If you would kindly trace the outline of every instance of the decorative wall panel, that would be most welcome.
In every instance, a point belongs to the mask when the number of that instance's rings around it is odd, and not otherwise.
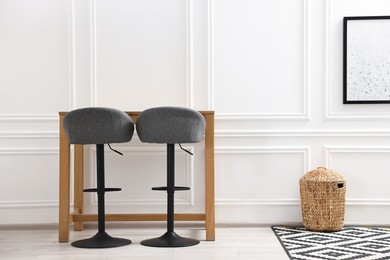
[[[307,17],[306,1],[300,0],[255,1],[251,0],[240,1],[234,0],[211,0],[210,28],[211,76],[212,107],[220,118],[238,117],[265,118],[306,118],[308,106],[307,99],[307,63],[306,56],[307,32],[306,21]]]
[[[187,74],[189,41],[187,29],[188,18],[186,6],[187,1],[173,0],[157,1],[153,0],[141,1],[95,0],[92,6],[92,73],[92,105],[117,107],[124,110],[142,110],[149,107],[163,105],[187,106],[188,78]]]

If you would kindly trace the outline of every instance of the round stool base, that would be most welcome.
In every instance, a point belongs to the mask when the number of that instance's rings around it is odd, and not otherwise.
[[[184,247],[196,245],[200,243],[200,241],[195,239],[188,238],[182,237],[178,235],[174,232],[166,232],[165,234],[160,237],[144,240],[141,243],[142,245],[154,247]]]
[[[130,244],[131,244],[131,240],[111,237],[111,236],[104,232],[102,233],[98,233],[92,237],[91,238],[75,241],[71,243],[72,246],[80,248],[107,248],[124,246]]]

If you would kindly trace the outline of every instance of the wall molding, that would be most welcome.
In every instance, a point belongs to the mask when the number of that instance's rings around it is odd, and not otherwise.
[[[331,66],[332,58],[331,60],[332,47],[331,49],[332,41],[332,32],[331,28],[332,16],[332,0],[325,0],[325,6],[324,10],[325,16],[325,26],[324,30],[325,34],[324,37],[325,41],[324,46],[325,46],[324,57],[325,62],[324,66],[325,84],[325,119],[330,120],[335,120],[340,119],[342,120],[371,119],[375,120],[380,119],[390,119],[390,113],[385,114],[371,113],[354,113],[332,112],[331,109],[330,98],[331,88],[331,79],[333,75],[331,73]],[[340,79],[340,89],[342,89],[342,79]],[[340,96],[339,101],[341,104],[342,100],[342,96]]]
[[[57,148],[37,147],[39,148],[1,148],[0,151],[0,155],[59,155],[59,149]]]
[[[193,0],[186,0],[186,97],[186,106],[190,108],[194,108],[194,75],[193,66],[194,68],[193,61],[194,63],[193,54],[193,48],[194,44],[193,39],[194,39],[193,34],[194,34],[193,23]]]
[[[301,207],[301,199],[277,199],[273,200],[261,199],[216,199],[216,206],[244,206],[255,207],[262,206],[285,207]],[[351,207],[370,206],[374,207],[381,206],[386,207],[390,206],[390,199],[346,199],[345,203],[347,207]]]
[[[207,64],[208,68],[207,73],[207,95],[208,93],[207,100],[208,110],[213,110],[214,88],[214,69],[213,48],[213,41],[214,43],[213,36],[214,32],[213,27],[214,29],[213,15],[212,17],[213,11],[213,0],[208,0],[207,7],[208,5],[207,12]]]
[[[40,131],[23,132],[15,131],[12,131],[8,132],[0,132],[0,139],[55,139],[59,138],[59,133],[55,131],[46,131],[38,132]]]
[[[90,99],[91,106],[97,106],[97,95],[96,70],[97,66],[96,61],[96,44],[97,46],[96,39],[96,0],[90,0],[90,96],[91,94]]]
[[[263,137],[299,137],[303,138],[318,137],[390,137],[390,130],[375,130],[371,129],[365,130],[357,130],[351,129],[341,130],[337,129],[321,130],[311,129],[313,130],[297,130],[293,129],[289,130],[275,129],[268,130],[242,130],[236,131],[226,130],[219,130],[215,131],[215,138],[240,138]]]
[[[8,201],[0,202],[0,209],[25,209],[44,208],[58,208],[58,200],[49,200],[45,201]]]
[[[390,130],[376,130],[372,129],[362,130],[347,129],[341,130],[337,129],[321,130],[314,129],[308,130],[297,130],[293,129],[289,130],[280,129],[258,130],[247,129],[249,130],[215,130],[215,138],[245,138],[280,137],[298,137],[302,138],[321,137],[390,137]],[[56,131],[0,131],[0,139],[13,139],[17,138],[38,139],[54,139],[59,138],[59,133]],[[139,140],[139,138],[135,132],[133,140]]]
[[[302,113],[235,113],[227,113],[223,114],[217,113],[215,116],[216,120],[244,120],[248,119],[261,120],[310,120],[309,83],[310,72],[309,69],[310,56],[309,51],[309,38],[310,34],[309,21],[310,16],[309,5],[309,0],[302,0],[303,10],[303,33],[302,37],[303,39],[303,69],[302,77],[303,81],[303,109]],[[213,4],[215,0],[208,0],[208,87],[207,85],[208,91],[208,110],[215,110],[214,103],[214,91],[215,89],[214,78],[214,25]]]
[[[76,28],[75,21],[75,0],[68,0],[68,80],[69,102],[69,109],[72,110],[76,108],[76,52],[76,31],[75,26]]]
[[[325,48],[324,53],[324,57],[325,65],[324,63],[325,89],[325,118],[328,119],[332,118],[332,116],[330,112],[329,96],[330,88],[330,64],[331,60],[330,58],[331,48],[330,41],[331,43],[330,24],[330,0],[325,0],[325,6],[324,10],[325,14],[325,26],[324,30],[325,34],[324,38],[325,40],[324,46]],[[341,101],[341,96],[340,99]]]
[[[390,130],[355,130],[351,129],[343,130],[336,129],[324,130],[293,130],[272,129],[268,130],[238,130],[240,131],[232,130],[219,130],[215,131],[215,138],[240,138],[263,137],[300,137],[304,138],[317,137],[390,137]],[[0,139],[27,138],[35,139],[48,138],[52,139],[55,138],[59,138],[59,133],[56,131],[5,131],[0,133]],[[135,140],[140,138],[135,134],[133,138]]]
[[[310,168],[310,146],[284,146],[264,147],[258,146],[254,147],[242,146],[215,146],[215,155],[222,154],[302,154],[304,162],[303,163],[303,169],[306,173]]]
[[[300,206],[300,200],[296,199],[276,199],[272,200],[268,199],[217,199],[215,200],[216,206],[270,206],[294,206],[292,207]]]
[[[193,0],[186,0],[185,17],[186,30],[185,34],[186,42],[185,50],[186,78],[186,107],[193,108],[194,106],[194,98],[193,91],[194,82],[193,61],[194,63],[193,54],[193,45],[194,47],[193,38],[194,31],[193,24]],[[90,0],[90,68],[91,75],[90,82],[91,82],[90,89],[90,94],[91,106],[95,107],[99,106],[98,101],[97,64],[97,41],[96,37],[97,31],[97,25],[96,20],[97,16],[96,11],[97,0]]]
[[[323,146],[324,152],[326,167],[331,168],[332,166],[331,155],[337,153],[386,153],[390,154],[390,146],[376,146]]]
[[[58,208],[58,200],[39,200],[37,201],[0,201],[0,209],[21,209],[42,208]],[[38,148],[0,148],[0,156],[19,155],[54,155],[59,156],[59,149],[43,147]]]
[[[310,120],[310,119],[307,112],[303,112],[302,114],[296,114],[292,113],[290,114],[286,113],[268,114],[246,114],[242,113],[216,114],[215,116],[215,120],[217,121],[221,121],[242,120],[302,120],[306,121]],[[308,94],[304,94],[305,96]],[[213,108],[210,110],[214,110]]]
[[[188,206],[193,207],[195,204],[195,190],[197,189],[194,180],[195,173],[194,172],[194,160],[193,156],[185,154],[186,158],[185,164],[186,170],[185,174],[186,178],[186,182],[185,185],[192,188],[186,192],[186,199],[175,198],[175,205],[182,206]],[[166,199],[128,199],[124,200],[105,200],[113,206],[133,206],[148,205],[157,206],[166,205]],[[151,147],[147,148],[143,147],[126,147],[119,150],[124,154],[141,154],[146,156],[152,154],[160,154],[166,157],[166,147]],[[88,177],[94,183],[96,183],[96,148],[92,146],[89,151],[90,159],[90,170]],[[93,199],[89,201],[91,206],[97,206],[97,196],[93,196]],[[192,146],[186,145],[186,149],[193,153],[195,148]],[[181,151],[181,149],[176,147],[175,152]],[[105,152],[109,152],[109,149],[105,148]],[[165,168],[162,172],[166,173]]]
[[[76,81],[75,76],[75,65],[76,67],[75,58],[75,23],[74,0],[67,0],[68,2],[67,18],[68,48],[68,78],[67,76],[68,84],[68,95],[69,93],[68,105],[70,109],[74,108],[76,99],[75,94]],[[54,114],[32,114],[28,113],[18,114],[14,114],[0,114],[0,122],[29,122],[34,121],[39,122],[46,121],[53,122],[58,121],[58,115]]]
[[[390,146],[376,146],[323,146],[325,159],[324,160],[327,168],[333,168],[332,163],[332,154],[353,154],[360,153],[365,154],[370,153],[374,154],[383,153],[389,154],[390,158]],[[377,206],[383,206],[387,207],[390,206],[390,199],[356,199],[350,198],[352,199],[346,199],[346,206],[363,206],[365,207],[370,206],[372,207]]]
[[[32,122],[54,122],[58,121],[58,115],[50,114],[4,114],[0,115],[0,122],[27,122],[25,123]]]
[[[273,147],[258,146],[215,146],[215,153],[218,154],[250,154],[277,153],[308,153],[311,147],[307,146],[271,146]]]

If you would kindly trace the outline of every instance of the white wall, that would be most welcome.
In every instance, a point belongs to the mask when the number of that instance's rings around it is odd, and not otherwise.
[[[0,0],[0,187],[0,224],[21,223],[57,223],[58,216],[58,112],[88,106],[107,106],[127,110],[142,110],[154,106],[171,105],[216,111],[215,146],[216,188],[216,219],[218,223],[284,223],[301,221],[298,179],[308,171],[321,165],[339,171],[347,180],[346,224],[389,224],[390,204],[390,169],[390,105],[342,105],[342,17],[359,15],[384,15],[390,4],[387,0],[147,0],[139,1],[99,0]],[[165,212],[165,193],[150,192],[150,187],[165,184],[165,146],[145,145],[135,136],[132,142],[114,146],[125,153],[123,158],[107,150],[106,157],[107,185],[123,187],[123,192],[107,195],[107,212]],[[192,186],[192,191],[177,193],[177,212],[199,212],[204,208],[203,145],[187,145],[197,156],[191,157],[177,150],[177,184]],[[86,149],[86,187],[94,186],[95,148],[89,145]],[[86,194],[87,212],[95,212],[96,199],[90,194]]]

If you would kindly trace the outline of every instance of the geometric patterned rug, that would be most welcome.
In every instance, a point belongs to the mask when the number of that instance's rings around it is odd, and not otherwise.
[[[274,226],[272,228],[289,257],[293,260],[316,260],[320,259],[329,260],[353,260],[357,259],[372,260],[390,260],[390,229],[381,227],[345,227],[343,230],[335,232],[315,232],[309,231],[302,227]]]

